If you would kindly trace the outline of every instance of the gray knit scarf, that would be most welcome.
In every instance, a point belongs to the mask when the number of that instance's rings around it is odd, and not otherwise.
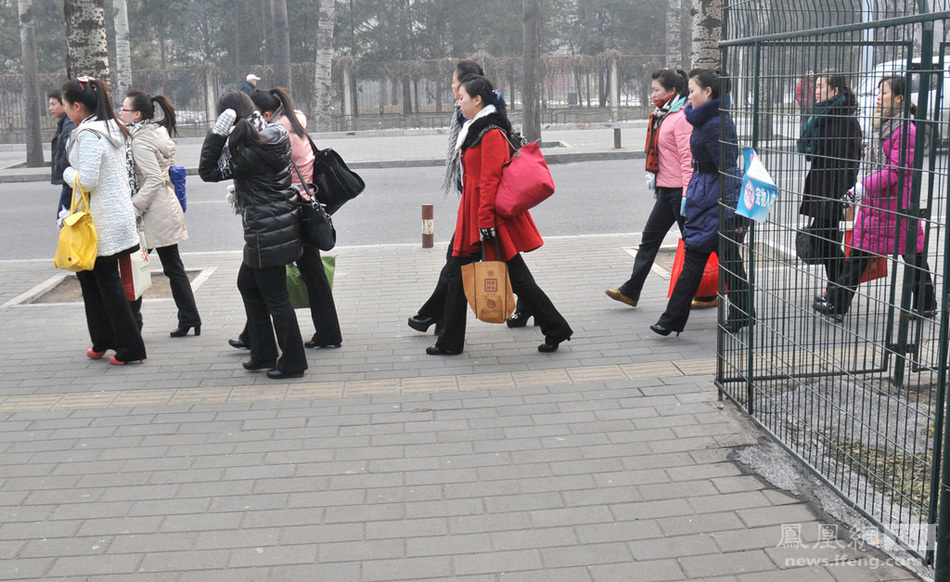
[[[150,120],[141,120],[126,125],[132,137],[125,140],[125,150],[126,166],[131,196],[133,197],[138,193],[140,186],[137,174],[135,167],[135,163],[132,148],[132,140],[135,134],[143,128]]]
[[[446,166],[445,173],[441,187],[445,199],[452,191],[458,195],[461,193],[460,184],[461,160],[456,149],[456,145],[460,131],[464,121],[457,108],[452,116],[450,123],[450,129],[446,159]]]
[[[867,166],[867,175],[880,170],[883,166],[887,164],[887,158],[883,146],[883,141],[892,137],[902,125],[902,120],[898,118],[887,118],[881,121],[879,129],[875,126],[868,148],[866,152],[864,161]]]

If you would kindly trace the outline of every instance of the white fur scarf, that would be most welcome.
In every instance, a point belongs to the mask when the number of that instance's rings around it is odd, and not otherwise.
[[[494,105],[489,104],[484,107],[470,120],[467,120],[462,126],[455,147],[456,151],[460,151],[463,143],[464,143],[471,125],[475,121],[497,111]]]

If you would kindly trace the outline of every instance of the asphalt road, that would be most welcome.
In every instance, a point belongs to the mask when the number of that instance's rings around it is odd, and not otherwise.
[[[557,189],[555,195],[531,212],[543,236],[637,232],[642,228],[653,204],[652,194],[645,187],[642,159],[551,165]],[[442,176],[442,167],[364,170],[360,172],[367,185],[365,193],[347,204],[334,215],[339,244],[348,246],[399,243],[419,243],[421,239],[421,204],[435,204],[435,241],[447,241],[453,233],[458,197],[445,197],[438,191]],[[0,206],[4,224],[0,231],[0,260],[53,259],[57,235],[54,218],[59,189],[46,182],[0,184]],[[182,252],[240,250],[243,246],[241,223],[224,200],[227,183],[205,184],[196,176],[189,176],[187,222],[190,238],[179,246]]]

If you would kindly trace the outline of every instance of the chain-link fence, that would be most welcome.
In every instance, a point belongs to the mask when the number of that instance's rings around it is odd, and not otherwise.
[[[734,79],[733,110],[741,147],[753,147],[780,190],[767,221],[752,225],[742,248],[755,305],[755,324],[719,336],[717,382],[722,392],[745,409],[757,423],[892,538],[925,560],[933,557],[944,414],[947,355],[948,167],[947,139],[950,134],[950,56],[943,26],[947,6],[926,1],[820,0],[806,5],[778,0],[741,0],[730,5],[723,63]]]

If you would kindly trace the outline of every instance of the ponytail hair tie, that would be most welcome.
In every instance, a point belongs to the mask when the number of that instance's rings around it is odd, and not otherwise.
[[[498,109],[504,109],[508,106],[505,101],[502,97],[499,91],[496,89],[492,91],[492,97],[491,104],[495,106]]]

